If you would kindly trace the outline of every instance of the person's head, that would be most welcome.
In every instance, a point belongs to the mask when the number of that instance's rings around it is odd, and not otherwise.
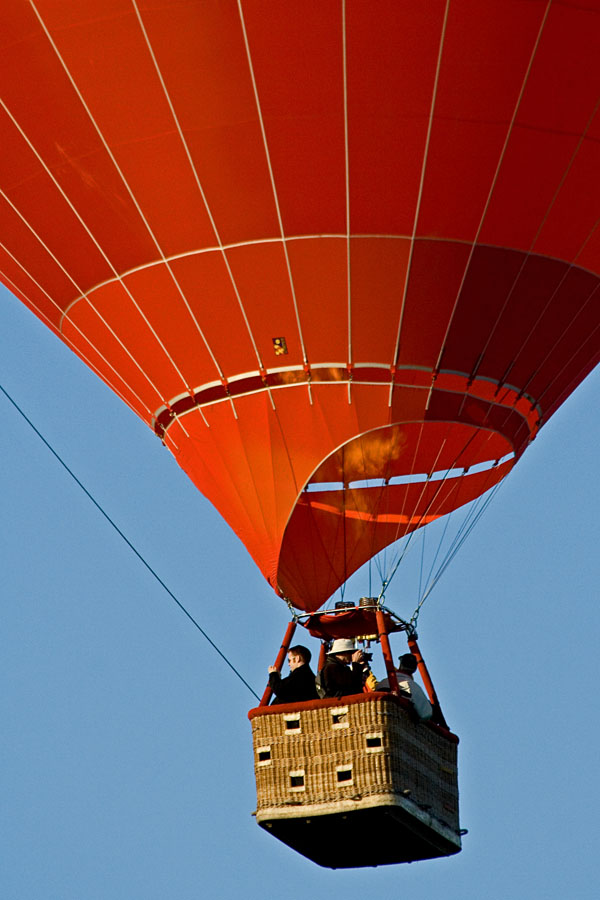
[[[335,639],[328,654],[332,655],[347,663],[351,662],[352,656],[355,651],[354,641],[347,639]]]
[[[293,671],[297,668],[305,664],[309,664],[311,659],[311,653],[309,649],[301,645],[297,645],[290,648],[288,652],[288,662],[290,670]]]
[[[413,675],[417,668],[417,659],[415,655],[411,653],[407,653],[399,656],[399,670],[408,674]]]

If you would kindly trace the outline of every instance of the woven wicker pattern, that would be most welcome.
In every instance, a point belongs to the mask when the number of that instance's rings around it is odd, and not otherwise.
[[[409,713],[389,696],[378,700],[345,704],[339,700],[330,705],[266,715],[256,715],[252,720],[257,791],[257,816],[262,810],[287,809],[301,805],[321,805],[332,811],[354,801],[372,797],[374,802],[384,805],[398,796],[406,797],[455,831],[459,829],[456,759],[456,744],[425,724],[414,722]]]

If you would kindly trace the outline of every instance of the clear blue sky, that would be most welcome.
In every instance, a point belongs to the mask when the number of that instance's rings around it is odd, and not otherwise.
[[[600,565],[598,515],[599,371],[584,383],[546,427],[508,479],[423,609],[418,636],[449,722],[460,737],[461,824],[469,830],[462,853],[454,858],[371,870],[331,871],[318,868],[259,830],[250,814],[255,807],[250,728],[245,713],[256,703],[63,470],[2,395],[2,510],[2,781],[0,896],[6,900],[187,900],[198,897],[299,900],[309,896],[409,896],[411,900],[532,900],[595,899],[598,895],[598,727],[597,706]],[[155,436],[19,303],[3,290],[0,294],[0,381],[259,694],[287,621],[286,609],[264,582],[241,544],[180,470]],[[400,572],[388,595],[389,606],[408,617],[415,600]]]

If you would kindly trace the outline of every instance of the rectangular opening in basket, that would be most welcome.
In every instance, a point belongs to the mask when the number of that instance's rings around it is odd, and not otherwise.
[[[289,773],[290,777],[290,790],[296,791],[305,790],[305,774],[304,770],[297,770]]]

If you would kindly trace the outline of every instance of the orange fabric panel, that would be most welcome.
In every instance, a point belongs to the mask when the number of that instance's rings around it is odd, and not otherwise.
[[[391,239],[353,238],[350,247],[352,304],[351,309],[352,320],[351,327],[352,361],[356,363],[375,362],[386,365],[393,359],[398,328],[401,303],[405,285],[410,247],[407,239]],[[378,299],[377,303],[372,302],[374,297]]]
[[[278,552],[277,532],[272,521],[265,518],[265,513],[273,510],[273,494],[269,479],[259,480],[258,475],[250,468],[238,422],[229,403],[216,405],[205,412],[205,416],[210,424],[209,428],[198,412],[191,413],[181,421],[187,433],[173,452],[178,462],[192,480],[210,499],[226,520],[234,524],[236,532],[267,578],[272,580],[276,567]],[[252,409],[262,422],[263,418],[255,402]],[[268,403],[268,398],[263,395],[258,398],[258,405]],[[261,441],[264,451],[263,462],[266,466],[267,444]],[[282,487],[282,496],[290,493]]]
[[[532,379],[542,373],[544,380],[548,378],[549,366],[555,367],[566,361],[567,355],[578,349],[570,327],[577,310],[583,310],[599,284],[598,277],[579,269],[556,265],[556,271],[552,272],[546,260],[533,256],[528,259],[491,339],[482,364],[482,370],[498,371],[508,357],[511,361],[502,376],[507,383],[518,384],[534,396],[538,394]],[[578,319],[577,332],[584,320]],[[549,360],[549,348],[552,348],[552,361]]]
[[[230,275],[221,251],[214,251],[180,258],[172,262],[172,269],[178,284],[190,307],[220,368],[227,377],[243,372],[257,369],[257,358]],[[205,351],[201,346],[201,354],[195,369],[194,387],[219,377],[217,369],[213,363],[204,365]]]
[[[598,30],[600,6],[596,0],[585,4],[551,3],[539,45],[518,113],[518,121],[529,127],[574,133],[582,131],[598,98],[600,79],[598,71],[590,69],[588,62],[600,50],[600,39]],[[556,61],[568,61],[569,78],[565,78],[565,73]],[[541,3],[540,8],[545,11],[545,4]]]
[[[8,23],[21,20],[23,32],[17,41],[6,43],[0,56],[0,79],[3,101],[16,121],[16,125],[1,113],[2,144],[11,158],[5,161],[9,187],[19,187],[29,193],[29,202],[21,207],[26,218],[39,228],[46,242],[58,249],[61,261],[69,268],[73,265],[85,291],[106,277],[98,252],[43,167],[49,169],[114,265],[121,270],[129,268],[146,258],[153,248],[136,208],[55,52],[44,35],[29,5],[19,3],[19,10],[8,10],[3,3],[1,17],[2,34]],[[91,267],[88,275],[77,272],[82,265]],[[42,163],[27,146],[25,137],[34,147]],[[24,253],[28,261],[41,253]],[[114,97],[110,94],[108,103],[115,105]],[[7,181],[3,178],[3,189],[7,190]],[[125,95],[121,84],[119,96]],[[17,133],[17,125],[25,136]],[[44,12],[57,9],[54,5]]]
[[[167,101],[160,87],[158,77],[132,5],[119,3],[117,9],[103,10],[104,15],[90,14],[73,17],[62,25],[53,20],[52,12],[57,4],[41,5],[40,10],[52,34],[59,53],[108,145],[114,147],[147,140],[153,136],[172,130],[173,122]]]
[[[166,134],[160,134],[146,140],[120,147],[115,152],[119,168],[134,196],[138,199],[141,211],[154,245],[153,256],[157,258],[194,250],[200,247],[214,246],[218,243],[208,211],[179,135],[171,132]]]
[[[534,252],[550,257],[558,257],[575,261],[579,265],[598,271],[600,267],[600,253],[597,240],[594,244],[593,238],[597,231],[597,220],[600,203],[600,180],[595,176],[600,169],[600,116],[596,115],[594,119],[596,126],[596,134],[591,130],[574,157],[543,224],[534,246]],[[570,218],[570,228],[565,229],[564,224]],[[577,216],[571,214],[573,210],[577,210]]]
[[[50,254],[44,251],[39,242],[13,210],[0,197],[0,267],[3,283],[14,293],[20,294],[28,306],[37,314],[51,322],[54,327],[58,327],[63,309],[75,292],[73,284]]]
[[[356,408],[346,403],[342,413],[334,422],[330,412],[339,408],[339,398],[344,396],[345,385],[331,385],[315,390],[312,405],[305,384],[272,392],[274,410],[266,391],[234,400],[236,417],[228,401],[205,408],[204,415],[210,427],[205,424],[197,412],[192,412],[180,420],[190,436],[175,454],[180,464],[230,523],[235,523],[235,529],[273,587],[277,587],[277,566],[280,541],[297,498],[322,456],[323,447],[333,447],[357,431]],[[319,401],[320,394],[326,402],[322,405]]]
[[[510,443],[493,432],[479,431],[478,425],[464,428],[444,422],[417,423],[392,429],[392,438],[373,443],[373,426],[388,414],[386,385],[352,385],[353,404],[348,404],[346,384],[313,385],[311,402],[304,384],[272,391],[274,410],[265,392],[234,399],[237,419],[227,401],[204,409],[209,428],[195,411],[180,420],[190,436],[176,455],[180,463],[228,520],[236,523],[236,529],[273,587],[283,587],[282,572],[288,564],[277,552],[281,541],[298,552],[325,596],[329,596],[331,581],[340,575],[339,562],[344,532],[343,504],[349,517],[366,509],[359,505],[376,495],[385,529],[379,539],[365,523],[369,536],[347,539],[345,563],[349,574],[369,541],[383,540],[383,547],[397,531],[401,537],[405,525],[424,513],[414,499],[422,494],[426,505],[441,494],[440,508],[446,512],[472,498],[457,486],[466,479],[450,478],[445,486],[440,483],[391,486],[385,490],[353,490],[345,494],[330,490],[323,494],[330,529],[313,531],[309,521],[293,512],[322,494],[301,493],[308,480],[358,480],[414,473],[430,473],[499,458],[511,450]],[[481,486],[506,467],[466,478],[467,483]],[[314,476],[314,468],[325,452],[335,454]],[[306,601],[296,588],[290,596],[298,606]],[[367,432],[365,440],[352,442],[352,434]],[[312,547],[310,563],[300,547]],[[409,517],[398,531],[397,515]],[[437,516],[435,504],[427,513],[430,521]],[[346,443],[345,453],[334,449]],[[400,514],[395,496],[402,499]],[[326,535],[327,540],[321,551],[317,550]],[[332,558],[325,566],[323,560],[329,553]],[[465,418],[472,417],[465,407]],[[506,420],[507,411],[499,409]]]
[[[301,340],[293,301],[291,284],[282,243],[278,242],[264,243],[234,247],[227,250],[227,259],[232,271],[234,281],[242,300],[263,365],[268,368],[279,366],[290,367],[303,365]],[[285,338],[287,353],[277,356],[272,339],[279,337]]]
[[[444,11],[444,2],[397,3],[393,0],[375,0],[375,2],[347,4],[347,64],[350,222],[353,233],[412,236],[436,64]],[[417,59],[414,52],[416,45],[419,49]]]
[[[287,244],[303,336],[309,363],[344,363],[348,361],[348,298],[347,275],[347,249],[345,239],[328,238],[292,241]]]
[[[163,252],[176,252],[214,243],[214,233],[191,167],[174,127],[173,116],[133,8],[129,6],[124,14],[81,20],[76,26],[57,33],[58,47],[82,92],[96,124],[115,153],[117,161],[139,202],[153,232],[162,232],[167,240]],[[244,72],[245,102],[241,112],[239,87],[234,102],[237,113],[228,117],[224,96],[218,113],[222,126],[203,133],[199,142],[197,121],[186,134],[199,179],[223,242],[248,238],[247,222],[253,222],[255,235],[260,216],[259,236],[271,236],[278,232],[273,202],[269,197],[270,183],[253,95],[248,86],[246,55],[239,31],[237,9],[230,2],[212,24],[222,34],[228,15],[238,36],[236,47],[237,59],[227,56],[229,97],[233,96],[236,66]],[[186,22],[179,20],[179,33],[189,27],[196,40],[196,54],[187,56],[189,79],[197,69],[195,109],[202,107],[203,95],[211,91],[214,81],[223,83],[222,73],[224,62],[211,38],[210,3],[200,23],[196,9]],[[171,233],[164,223],[179,198],[181,205],[175,208],[182,219],[191,219],[186,229],[183,223]],[[151,18],[154,39],[164,25],[172,27],[170,10],[164,9],[160,17]],[[164,36],[156,48],[164,57]],[[249,196],[246,204],[235,202],[240,196]],[[184,110],[181,124],[188,125]],[[138,158],[137,149],[141,143],[143,147]],[[244,155],[236,151],[243,145]],[[176,193],[170,185],[176,181]]]
[[[551,205],[555,191],[568,167],[577,145],[577,136],[569,133],[546,133],[520,125],[515,125],[502,164],[480,236],[481,242],[485,244],[499,244],[501,239],[506,246],[528,249],[533,248],[537,234]],[[525,183],[529,186],[527,191],[522,190]]]
[[[162,365],[168,376],[167,383],[179,392],[184,388],[155,337],[142,344],[138,339],[141,334],[151,334],[147,326],[120,284],[113,285],[97,290],[90,298],[76,303],[62,324],[62,333],[78,349],[85,360],[91,347],[95,348],[101,361],[97,364],[110,385],[114,380],[113,372],[117,372],[140,400],[146,411],[144,418],[148,421],[152,413],[164,400],[160,387],[153,379]],[[107,319],[115,320],[119,327],[116,333]],[[131,343],[131,348],[127,346],[126,340]]]
[[[269,151],[285,235],[294,235],[338,233],[346,231],[345,166],[343,98],[343,58],[342,5],[337,3],[274,4],[268,0],[255,0],[242,6],[251,52],[252,64],[260,100]]]
[[[237,2],[226,0],[219,3],[187,4],[141,4],[142,15],[180,124],[186,138],[196,172],[222,243],[279,236],[279,229],[275,204]]]
[[[496,1],[483,4],[475,0],[450,5],[430,142],[428,150],[418,233],[425,236],[441,236],[473,241],[483,215],[493,177],[498,164],[520,86],[524,78],[544,11],[544,4]]]
[[[561,179],[566,174],[570,161],[597,101],[600,85],[595,67],[589,67],[589,60],[599,52],[597,9],[582,9],[576,14],[561,4],[552,4],[526,85],[481,237],[483,242],[498,243],[499,234],[503,233],[505,245],[528,247],[532,242],[547,213]],[[571,217],[579,218],[579,207],[571,206]],[[563,237],[568,240],[569,229],[563,227]],[[569,70],[569,79],[564,78],[565,64]],[[517,183],[528,189],[517,189]]]
[[[167,401],[177,394],[195,387],[197,383],[216,379],[220,376],[201,335],[201,328],[207,321],[198,310],[194,291],[189,287],[182,270],[187,270],[187,264],[198,263],[199,257],[173,261],[171,265],[172,274],[162,265],[152,266],[132,273],[124,279],[124,283],[149,324],[139,322],[134,326],[140,334],[145,334],[144,345],[148,345],[149,353],[143,360],[143,366],[163,389],[163,400]],[[125,320],[121,304],[110,309],[96,303],[96,298],[105,290],[101,288],[90,296],[115,331],[120,334]],[[210,274],[216,293],[219,277],[214,274],[214,269],[223,269],[219,274],[228,289],[226,275],[220,259],[203,255],[202,262],[211,261]],[[203,284],[204,268],[196,264],[194,286]],[[237,335],[233,313],[231,319],[231,330],[242,346],[243,330],[241,324]],[[126,339],[126,345],[132,351],[137,342]],[[206,301],[207,305],[215,304],[215,296],[210,294]],[[172,362],[167,362],[167,353]]]
[[[441,348],[458,299],[470,251],[469,245],[451,242],[435,242],[420,240],[415,244],[412,258],[410,276],[402,318],[402,327],[397,360],[398,365],[423,366],[433,370],[438,363]],[[459,371],[464,371],[466,367],[464,358],[457,367]],[[396,337],[400,324],[399,320],[396,326]]]
[[[497,322],[498,317],[518,275],[524,259],[523,255],[500,249],[477,247],[473,255],[459,300],[449,325],[449,332],[442,356],[441,365],[444,370],[472,372],[475,367]]]

